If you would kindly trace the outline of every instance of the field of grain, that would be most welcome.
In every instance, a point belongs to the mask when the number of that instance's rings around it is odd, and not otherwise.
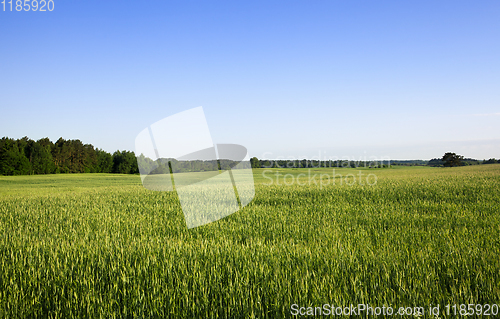
[[[35,317],[65,318],[76,317],[102,318],[290,318],[292,304],[306,306],[365,304],[396,307],[437,305],[456,304],[500,304],[500,164],[452,168],[427,168],[419,167],[361,170],[365,174],[376,174],[376,184],[340,183],[340,177],[323,184],[319,182],[305,183],[311,178],[302,176],[301,186],[291,177],[309,173],[306,169],[254,170],[256,193],[254,200],[240,211],[214,223],[188,230],[175,192],[157,192],[143,189],[139,176],[108,174],[82,174],[0,177],[0,318]],[[336,169],[335,174],[358,174],[358,169]],[[333,174],[332,169],[314,169],[313,174]],[[284,184],[277,173],[289,174]]]

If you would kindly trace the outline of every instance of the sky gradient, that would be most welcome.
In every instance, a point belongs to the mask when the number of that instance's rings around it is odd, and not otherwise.
[[[133,150],[136,135],[149,125],[168,116],[202,105],[215,143],[239,143],[247,147],[251,156],[262,158],[352,158],[431,159],[450,151],[472,158],[500,157],[500,1],[218,1],[68,1],[56,0],[53,12],[0,12],[0,136],[17,137],[78,139],[110,152],[120,149]]]

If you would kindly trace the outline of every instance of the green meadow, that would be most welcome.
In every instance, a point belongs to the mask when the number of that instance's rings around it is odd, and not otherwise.
[[[457,317],[445,313],[445,305],[476,304],[500,304],[500,163],[451,168],[399,167],[384,169],[319,168],[313,169],[254,169],[255,198],[248,206],[221,220],[193,229],[187,229],[176,193],[151,191],[143,188],[139,175],[97,174],[73,174],[22,176],[0,176],[0,318],[279,318],[292,317],[292,304],[302,307],[343,306],[368,304],[374,307],[426,307],[440,305],[440,318]]]

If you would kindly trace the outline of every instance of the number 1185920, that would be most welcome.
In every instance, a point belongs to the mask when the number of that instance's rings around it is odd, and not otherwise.
[[[54,11],[54,0],[10,0],[8,1],[4,0],[0,2],[2,5],[3,11]]]

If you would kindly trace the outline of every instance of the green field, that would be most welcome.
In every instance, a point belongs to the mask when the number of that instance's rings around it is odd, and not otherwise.
[[[285,183],[269,185],[271,173],[262,169],[255,169],[256,195],[252,203],[236,213],[214,223],[188,230],[175,192],[155,192],[144,189],[138,175],[85,174],[0,177],[0,318],[33,317],[69,318],[74,317],[99,318],[290,318],[292,304],[308,306],[364,304],[397,307],[439,305],[442,313],[446,304],[500,304],[500,164],[451,168],[430,168],[418,167],[362,170],[362,174],[376,174],[376,185],[340,184],[340,177],[319,176],[316,183],[304,183],[310,178],[302,176],[301,185],[289,183],[301,174],[308,174],[307,169],[284,169],[272,171],[288,175]],[[335,169],[336,174],[359,174],[357,169]],[[314,169],[311,174],[332,174],[332,169]]]

